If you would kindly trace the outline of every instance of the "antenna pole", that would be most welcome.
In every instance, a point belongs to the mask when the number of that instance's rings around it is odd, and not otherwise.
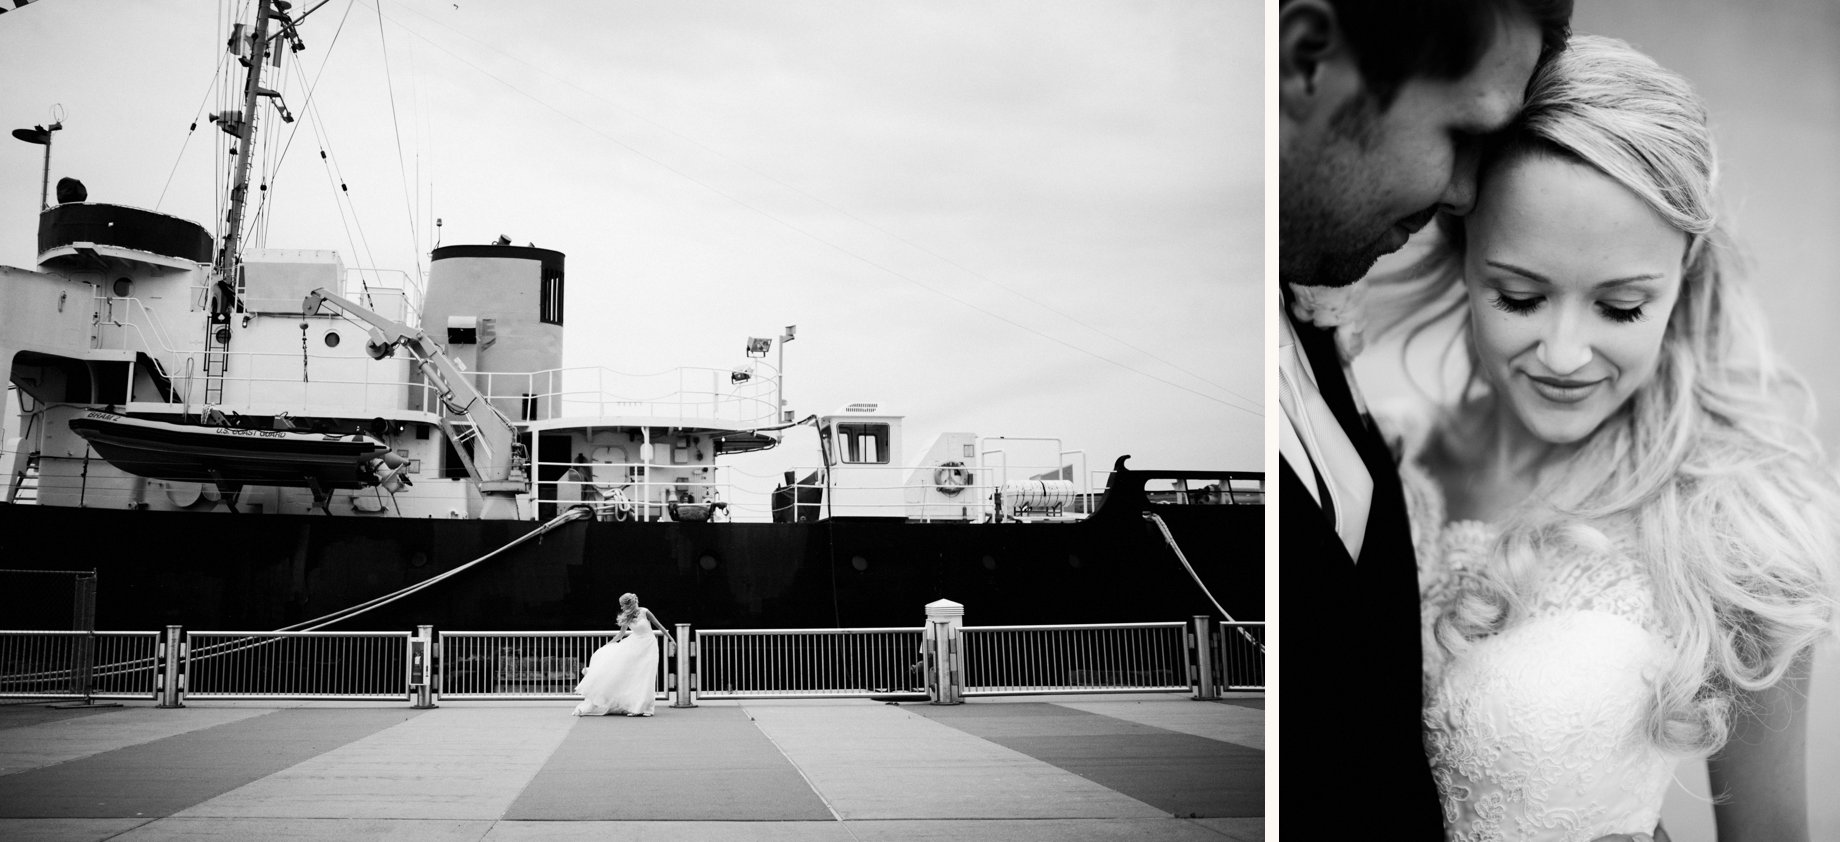
[[[41,212],[48,209],[48,188],[49,166],[51,154],[53,132],[62,126],[54,123],[53,130],[45,132],[45,142],[44,167],[41,182]]]

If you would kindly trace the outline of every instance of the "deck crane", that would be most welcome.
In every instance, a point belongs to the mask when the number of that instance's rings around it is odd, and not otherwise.
[[[529,491],[525,455],[520,452],[516,430],[506,416],[491,404],[440,346],[422,330],[388,319],[348,299],[319,287],[308,294],[303,301],[303,318],[316,314],[327,303],[370,325],[366,351],[375,360],[391,357],[399,345],[415,357],[426,380],[438,390],[438,397],[447,412],[439,414],[439,423],[484,500],[480,516],[485,519],[517,519],[517,496]],[[452,423],[451,416],[461,416],[471,423],[472,431],[464,438]],[[461,445],[469,436],[474,443],[471,455]]]

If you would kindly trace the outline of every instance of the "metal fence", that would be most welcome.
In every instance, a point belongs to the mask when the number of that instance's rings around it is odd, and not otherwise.
[[[577,699],[574,690],[595,651],[612,640],[618,630],[547,632],[485,631],[442,632],[437,639],[437,695],[444,699]],[[659,698],[672,685],[669,667],[675,648],[667,639],[654,687]],[[663,638],[663,633],[655,630],[654,637]]]
[[[183,685],[186,697],[261,699],[270,698],[380,700],[408,698],[411,632],[285,632],[197,631],[188,633]]]
[[[965,627],[959,630],[964,696],[982,695],[1172,691],[1189,690],[1184,622],[1095,625],[1056,625]]]
[[[703,699],[836,698],[921,694],[950,705],[965,696],[1074,693],[1193,692],[1198,699],[1216,698],[1223,691],[1264,689],[1264,623],[1214,622],[1199,616],[1191,622],[961,627],[939,617],[918,628],[692,630],[679,625],[676,640],[665,639],[654,686],[656,695],[682,707]],[[177,626],[155,632],[0,631],[0,696],[28,698],[157,698],[163,707],[183,706],[183,698],[409,701],[421,708],[435,700],[570,699],[594,652],[613,638],[613,630],[548,632],[511,631],[397,632],[183,632]]]
[[[1215,645],[1210,648],[1215,656],[1213,676],[1217,685],[1223,690],[1265,690],[1265,622],[1219,622]]]
[[[160,664],[158,632],[107,631],[0,631],[0,696],[27,698],[149,698],[154,694]]]
[[[920,670],[922,629],[913,627],[881,628],[773,630],[699,630],[695,639],[695,690],[698,697],[713,699],[858,697],[911,692],[925,685]]]

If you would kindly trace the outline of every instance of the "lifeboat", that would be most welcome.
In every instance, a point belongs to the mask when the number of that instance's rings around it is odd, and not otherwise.
[[[390,451],[384,442],[365,433],[326,434],[179,424],[123,416],[100,411],[87,411],[69,421],[70,429],[87,440],[104,459],[125,471],[148,478],[192,482],[212,482],[227,490],[244,485],[263,485],[309,487],[319,490],[339,488],[355,489],[379,484],[380,479],[374,463]]]

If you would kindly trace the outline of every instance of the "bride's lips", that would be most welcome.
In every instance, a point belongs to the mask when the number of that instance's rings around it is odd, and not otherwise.
[[[1603,379],[1589,380],[1544,377],[1528,374],[1527,377],[1535,392],[1549,401],[1557,403],[1571,404],[1580,402],[1591,396],[1604,381]]]

